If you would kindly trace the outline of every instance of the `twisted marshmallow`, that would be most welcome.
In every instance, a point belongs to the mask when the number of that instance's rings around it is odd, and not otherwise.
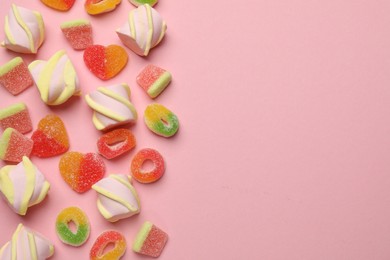
[[[46,259],[52,256],[54,252],[54,247],[52,243],[47,239],[41,235],[25,227],[21,224],[19,224],[10,241],[7,242],[0,250],[0,260],[23,260],[27,259],[42,260]]]
[[[24,156],[22,162],[14,166],[8,165],[0,169],[0,188],[1,192],[9,204],[17,214],[22,215],[26,214],[28,207],[38,204],[45,198],[50,187],[50,185],[46,180],[42,173],[38,169],[26,156]]]
[[[8,14],[5,18],[5,25],[4,29],[5,33],[5,40],[0,44],[4,47],[13,51],[21,53],[37,53],[38,49],[42,44],[44,40],[45,35],[44,28],[44,23],[41,15],[39,12],[30,10],[22,7],[17,6],[13,3]]]
[[[135,108],[129,100],[131,94],[130,89],[128,85],[123,83],[123,84],[114,85],[107,87],[100,87],[95,91],[87,94],[85,98],[87,103],[94,111],[93,118],[93,122],[95,126],[98,130],[106,130],[113,127],[124,124],[129,123],[134,123],[137,119],[137,113]]]
[[[113,222],[117,221],[121,219],[130,217],[140,212],[140,202],[136,191],[134,187],[130,183],[132,177],[124,175],[113,175],[113,174],[101,180],[92,186],[93,189],[98,192],[98,196],[97,205],[99,211],[108,221]]]
[[[51,57],[48,61],[36,60],[29,65],[29,69],[39,90],[42,100],[49,105],[59,105],[65,102],[74,95],[80,95],[80,90],[78,84],[78,79],[76,72],[72,63],[64,50],[60,50]]]
[[[140,6],[136,9],[132,10],[129,14],[128,21],[120,28],[116,31],[120,39],[123,43],[125,45],[138,55],[143,56],[147,56],[152,48],[159,44],[165,34],[167,27],[166,23],[157,11],[149,5],[145,4]]]

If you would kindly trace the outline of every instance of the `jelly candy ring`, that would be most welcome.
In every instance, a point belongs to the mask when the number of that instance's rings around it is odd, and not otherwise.
[[[134,157],[131,163],[131,169],[132,175],[138,182],[143,183],[150,183],[154,182],[158,180],[163,176],[165,169],[165,164],[163,158],[159,152],[150,148],[146,148],[139,151]],[[152,162],[154,166],[152,170],[146,171],[142,169],[144,163],[148,160]]]
[[[96,240],[91,249],[90,254],[90,260],[116,260],[121,258],[125,252],[127,247],[126,242],[124,236],[120,233],[116,231],[110,230],[111,231],[106,231],[101,234]],[[104,253],[106,246],[111,243],[115,243],[114,248]]]
[[[80,246],[86,242],[89,236],[90,232],[90,226],[89,221],[86,215],[80,208],[76,207],[69,207],[62,210],[57,217],[56,222],[56,231],[59,238],[63,243],[68,244],[72,246]],[[75,234],[69,227],[69,223],[73,222],[76,226],[76,230]]]

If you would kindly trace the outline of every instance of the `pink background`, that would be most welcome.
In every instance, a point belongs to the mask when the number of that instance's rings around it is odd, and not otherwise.
[[[105,83],[89,73],[82,60],[82,52],[71,50],[59,28],[59,23],[76,18],[87,18],[92,22],[95,44],[121,44],[114,31],[126,20],[126,14],[134,7],[126,0],[112,13],[94,17],[85,13],[82,0],[77,1],[69,12],[62,13],[49,9],[38,1],[20,1],[1,0],[0,17],[4,17],[12,2],[41,12],[46,23],[47,39],[37,55],[22,55],[27,62],[37,59],[47,59],[60,48],[65,49],[76,67],[84,95],[98,87],[127,81],[132,91],[132,100],[140,115],[138,122],[132,129],[138,141],[136,150],[116,160],[106,161],[107,173],[128,173],[131,158],[139,148],[154,147],[162,153],[167,163],[166,175],[158,182],[150,185],[134,184],[141,198],[142,210],[138,216],[113,224],[106,222],[96,209],[96,192],[90,191],[81,195],[74,192],[62,181],[58,169],[59,156],[47,159],[31,158],[52,184],[49,195],[41,205],[30,208],[26,217],[19,217],[9,209],[4,201],[0,201],[0,245],[4,244],[20,222],[43,233],[55,243],[55,259],[87,259],[92,243],[103,230],[114,229],[123,231],[129,246],[124,259],[147,259],[132,252],[130,246],[137,231],[144,220],[150,220],[170,234],[170,238],[160,259],[269,259],[273,260],[330,259],[390,259],[390,72],[390,1],[346,0],[313,1],[293,0],[252,0],[241,3],[230,1],[184,1],[162,0],[156,7],[168,24],[167,38],[145,59],[127,50],[130,60],[124,71]],[[83,98],[74,98],[64,106],[48,107],[41,102],[36,87],[32,87],[15,98],[0,88],[1,107],[23,100],[29,107],[34,126],[47,113],[56,113],[64,120],[70,137],[71,151],[96,152],[95,141],[101,134],[91,123],[91,112]],[[165,139],[152,134],[143,123],[143,110],[152,101],[135,82],[136,75],[147,63],[154,63],[171,71],[175,80],[156,101],[165,105],[180,117],[181,128],[175,138]],[[86,244],[79,248],[66,247],[57,238],[54,228],[55,219],[60,210],[73,204],[86,210],[92,224],[91,236]],[[0,65],[17,54],[0,48]],[[0,36],[4,34],[1,20]]]

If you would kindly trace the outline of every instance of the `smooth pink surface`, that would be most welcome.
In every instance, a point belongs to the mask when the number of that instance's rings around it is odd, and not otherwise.
[[[109,81],[101,81],[88,71],[82,60],[82,52],[72,50],[59,28],[61,22],[77,18],[88,18],[92,24],[95,44],[121,44],[114,30],[124,23],[128,11],[134,8],[129,2],[124,0],[113,13],[90,17],[83,9],[83,1],[77,1],[69,12],[61,13],[48,8],[38,1],[19,1],[13,2],[42,12],[46,23],[47,37],[37,55],[22,55],[28,63],[36,58],[47,59],[60,48],[66,49],[77,70],[84,95],[99,86],[128,82],[132,91],[132,101],[140,115],[137,123],[132,129],[137,139],[137,147],[125,156],[112,161],[104,159],[109,173],[129,173],[130,160],[139,149],[149,147],[159,150],[167,162],[166,173],[162,179],[152,185],[134,184],[139,193],[142,206],[139,216],[111,224],[100,215],[95,205],[97,194],[93,191],[78,195],[62,181],[58,169],[59,157],[46,159],[32,158],[33,162],[40,168],[52,185],[48,198],[40,205],[30,208],[26,217],[19,217],[0,200],[0,245],[8,240],[19,222],[39,231],[54,241],[56,250],[53,259],[86,259],[93,242],[102,231],[109,229],[122,230],[130,246],[142,222],[150,220],[169,234],[169,239],[160,259],[250,259],[293,260],[390,259],[390,28],[390,1],[346,0],[313,1],[293,0],[252,0],[244,2],[222,1],[183,1],[161,0],[155,7],[168,23],[167,38],[145,58],[139,57],[126,48],[130,59],[123,72]],[[91,123],[92,113],[83,98],[75,98],[61,107],[48,107],[41,102],[36,86],[15,97],[0,88],[0,107],[23,100],[29,107],[34,126],[49,112],[62,116],[70,136],[71,150],[83,152],[96,152],[96,141],[101,134]],[[156,100],[175,112],[180,120],[181,127],[175,138],[167,139],[152,134],[143,123],[143,110],[152,101],[135,82],[136,76],[147,63],[153,63],[172,72],[173,82]],[[91,235],[87,243],[78,249],[63,245],[56,236],[54,226],[56,216],[62,209],[72,205],[81,207],[89,216],[92,226]],[[15,53],[0,49],[0,64],[14,57]],[[11,4],[11,0],[1,0],[0,17],[4,17]],[[135,254],[129,247],[123,259],[146,259]],[[3,36],[3,20],[0,31]]]

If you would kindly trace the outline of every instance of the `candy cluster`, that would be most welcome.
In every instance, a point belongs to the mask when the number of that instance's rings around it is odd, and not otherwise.
[[[58,161],[58,177],[62,178],[66,186],[80,195],[93,189],[96,194],[97,209],[108,222],[116,222],[141,213],[141,200],[132,179],[137,180],[136,185],[156,182],[163,177],[167,164],[158,150],[150,148],[140,148],[132,155],[129,174],[111,174],[106,177],[106,161],[132,153],[136,147],[136,137],[129,128],[135,126],[139,117],[136,107],[131,101],[131,88],[124,82],[98,87],[83,96],[80,102],[85,101],[92,111],[92,123],[101,134],[96,143],[96,152],[80,152],[71,150],[72,136],[68,135],[66,124],[56,113],[51,112],[41,117],[38,123],[32,121],[26,104],[20,101],[0,108],[0,157],[7,165],[0,169],[0,192],[4,200],[17,215],[25,216],[29,207],[40,204],[49,193],[50,185],[45,176],[32,161],[48,158]],[[25,54],[36,54],[46,38],[43,16],[40,12],[12,4],[5,19],[3,47],[19,55],[0,66],[0,85],[14,97],[35,85],[40,99],[49,110],[56,106],[62,106],[83,93],[76,68],[64,49],[58,50],[46,60],[34,60],[27,65],[23,59]],[[128,66],[129,55],[124,47],[114,44],[106,46],[93,43],[93,25],[86,19],[73,19],[62,23],[58,27],[71,48],[82,53],[84,64],[91,74],[101,80],[111,80]],[[158,0],[129,0],[133,8],[123,20],[127,21],[115,31],[123,45],[142,58],[150,53],[163,39],[167,30],[166,23],[154,7]],[[11,240],[0,249],[0,259],[47,259],[54,254],[54,245],[42,235],[19,224]],[[83,209],[75,206],[68,206],[59,211],[54,227],[61,243],[80,248],[88,239],[93,224]],[[143,117],[146,128],[158,136],[169,138],[177,133],[179,126],[178,117],[162,104],[151,102],[144,111]],[[154,257],[160,256],[169,236],[150,221],[146,221],[140,228],[132,247],[134,252]],[[97,237],[90,251],[90,259],[120,259],[126,252],[127,244],[125,236],[116,230],[106,230]],[[147,64],[134,80],[151,100],[158,98],[171,83],[172,77],[170,72],[154,64]],[[96,15],[115,11],[122,0],[85,0],[84,9],[89,15]],[[76,0],[41,0],[47,10],[66,12],[73,8]],[[146,162],[152,162],[152,168],[145,167]],[[114,244],[113,248],[106,250],[109,244]],[[70,223],[75,224],[75,231],[70,227]]]

